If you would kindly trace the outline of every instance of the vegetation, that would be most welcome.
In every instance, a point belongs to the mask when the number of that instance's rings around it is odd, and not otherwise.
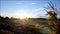
[[[22,25],[20,26],[14,25],[17,24],[20,24],[20,21],[19,23],[17,23],[17,20],[15,18],[12,22],[10,18],[6,17],[5,18],[0,16],[0,30],[1,32],[0,33],[4,34],[4,33],[8,34],[9,31],[11,34],[42,34],[40,31],[40,29],[35,27],[35,25],[25,25],[21,24]],[[14,21],[16,20],[16,23]],[[21,22],[22,24],[23,21]],[[19,20],[19,19],[18,18],[18,20]],[[25,21],[26,21],[26,20],[25,19]]]
[[[52,3],[50,2],[49,4],[51,8],[48,9],[52,9],[48,11],[46,10],[48,16],[49,14],[48,25],[50,27],[51,31],[52,34],[57,34],[58,30],[58,24],[57,17],[57,13],[55,12],[57,12]]]
[[[14,19],[9,18],[7,19],[1,16],[0,17],[0,33],[4,34],[5,32],[7,34],[9,32],[12,34],[50,34],[51,29],[49,27],[51,26],[48,27],[47,23],[46,25],[47,20],[45,19],[41,19],[41,20],[45,22],[41,23],[40,20],[40,18],[36,19],[37,18],[32,19],[30,18],[27,20],[23,19],[25,20],[17,19],[12,18]]]

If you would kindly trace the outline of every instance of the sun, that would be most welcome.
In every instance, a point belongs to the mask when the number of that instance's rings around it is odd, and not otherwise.
[[[30,18],[29,17],[29,15],[25,13],[21,13],[20,15],[20,19]]]

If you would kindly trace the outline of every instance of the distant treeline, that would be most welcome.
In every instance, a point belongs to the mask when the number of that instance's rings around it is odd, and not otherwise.
[[[13,17],[9,18],[7,15],[6,17],[0,16],[0,19],[18,19],[20,18],[15,18]],[[28,19],[39,20],[47,20],[47,18],[30,18]],[[58,19],[59,21],[60,19],[60,18]]]

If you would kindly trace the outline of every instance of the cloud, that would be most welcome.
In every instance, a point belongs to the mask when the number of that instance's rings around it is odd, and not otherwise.
[[[35,4],[37,3],[33,3],[31,4]]]
[[[36,8],[31,11],[34,12],[38,12],[35,14],[39,13],[41,13],[45,12],[44,8],[40,7],[38,8]]]
[[[35,11],[40,11],[45,9],[43,8],[39,8],[35,9]]]
[[[24,4],[22,3],[15,3],[18,4]]]

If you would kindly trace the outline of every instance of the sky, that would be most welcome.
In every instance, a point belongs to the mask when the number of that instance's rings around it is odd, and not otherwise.
[[[21,13],[23,17],[26,13],[26,16],[33,17],[34,18],[39,17],[43,17],[44,18],[48,16],[44,14],[46,14],[46,11],[44,10],[46,6],[46,8],[49,6],[48,3],[50,1],[54,4],[55,7],[56,5],[55,9],[56,7],[58,11],[60,11],[59,8],[60,10],[60,3],[59,5],[60,1],[60,0],[4,0],[0,0],[0,15],[3,16],[14,17],[18,17],[18,19],[21,15]],[[58,14],[58,17],[60,17],[60,14]],[[60,12],[58,12],[58,13],[59,13]]]

